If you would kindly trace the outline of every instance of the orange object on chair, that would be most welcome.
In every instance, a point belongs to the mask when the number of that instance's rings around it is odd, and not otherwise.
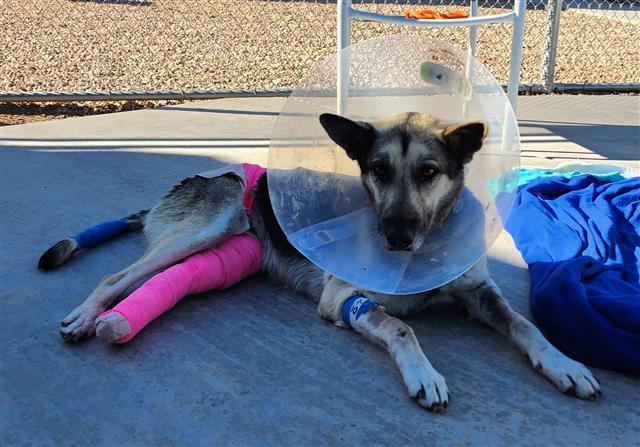
[[[420,19],[430,19],[434,20],[447,19],[456,19],[465,18],[469,17],[469,13],[465,11],[459,10],[454,11],[446,13],[438,13],[431,9],[424,9],[416,11],[412,11],[407,9],[405,13],[405,18]]]

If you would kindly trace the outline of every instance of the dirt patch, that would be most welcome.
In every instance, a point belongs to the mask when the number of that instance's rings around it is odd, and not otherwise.
[[[160,107],[166,105],[182,103],[184,101],[128,101],[124,102],[86,102],[64,103],[0,103],[0,126],[23,124],[33,122],[100,114]]]

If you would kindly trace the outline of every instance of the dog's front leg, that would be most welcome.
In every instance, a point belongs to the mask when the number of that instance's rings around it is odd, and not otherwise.
[[[412,328],[402,321],[385,313],[382,307],[376,307],[356,318],[351,318],[351,327],[366,338],[383,347],[387,350],[400,370],[410,396],[416,400],[420,405],[432,411],[442,411],[446,409],[450,400],[450,396],[444,379],[433,367],[423,352]],[[336,278],[330,277],[324,289],[318,307],[320,315],[340,327],[349,327],[342,319],[342,308],[350,297],[358,292],[353,287]]]
[[[595,377],[584,365],[569,358],[555,348],[544,336],[537,327],[522,315],[514,311],[503,296],[495,283],[489,278],[485,263],[481,261],[478,265],[456,281],[458,285],[451,288],[450,294],[465,306],[472,317],[483,322],[499,332],[509,337],[514,344],[526,355],[533,367],[553,383],[562,392],[573,395],[583,399],[594,399],[601,395],[599,383]],[[472,281],[464,284],[470,277]]]

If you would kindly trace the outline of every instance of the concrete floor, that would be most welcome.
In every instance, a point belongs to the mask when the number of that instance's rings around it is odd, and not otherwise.
[[[454,400],[444,416],[426,413],[407,397],[401,377],[386,354],[354,333],[334,327],[318,318],[313,303],[259,276],[227,291],[188,298],[149,326],[127,346],[108,346],[94,339],[79,345],[64,344],[57,334],[59,320],[85,297],[102,276],[128,265],[143,251],[141,235],[130,235],[80,255],[63,268],[44,275],[35,268],[40,253],[52,243],[100,221],[115,218],[148,206],[177,180],[228,161],[265,162],[268,139],[283,100],[265,99],[203,101],[160,109],[70,119],[1,128],[1,335],[2,445],[528,445],[623,446],[640,445],[640,384],[638,378],[596,369],[605,394],[597,402],[584,402],[561,394],[529,367],[522,356],[500,336],[454,310],[440,309],[409,320],[433,364],[446,379]],[[637,166],[640,147],[638,97],[521,97],[519,113],[526,164],[547,165],[578,158]],[[489,253],[492,273],[516,309],[528,315],[528,271],[509,236],[503,233]]]

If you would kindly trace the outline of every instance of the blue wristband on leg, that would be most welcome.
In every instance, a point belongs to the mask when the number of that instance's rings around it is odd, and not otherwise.
[[[362,316],[369,311],[378,307],[378,304],[359,293],[357,293],[345,301],[342,308],[342,320],[346,325],[350,326]]]
[[[128,230],[128,224],[126,220],[115,220],[101,223],[83,231],[72,238],[77,242],[79,250],[80,249],[94,246],[120,235]]]

